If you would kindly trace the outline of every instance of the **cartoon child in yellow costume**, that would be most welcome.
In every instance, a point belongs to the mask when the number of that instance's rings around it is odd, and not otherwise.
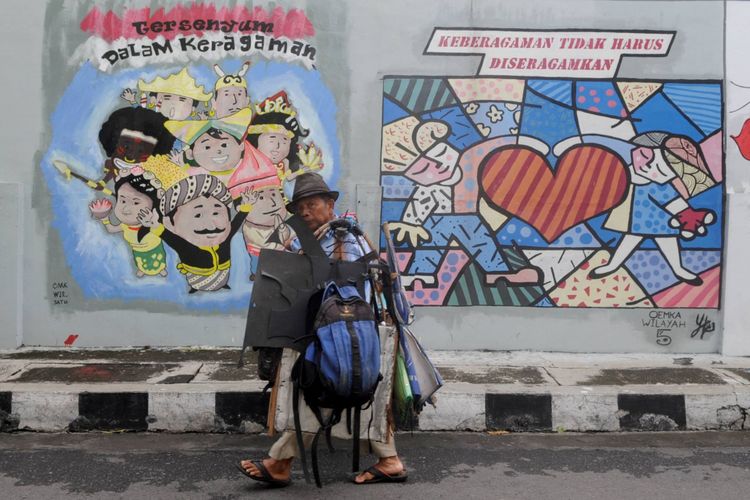
[[[114,208],[109,200],[105,199],[96,200],[89,205],[93,217],[101,221],[107,231],[112,234],[120,233],[132,250],[135,264],[137,277],[152,276],[166,276],[166,254],[160,237],[149,228],[143,226],[138,219],[139,211],[145,209],[149,210],[158,206],[160,197],[164,194],[163,181],[171,183],[185,176],[179,172],[179,167],[168,162],[165,155],[151,157],[145,162],[137,164],[128,164],[118,159],[114,160],[119,170],[118,175],[115,180],[114,193],[116,197]],[[112,210],[119,223],[114,222],[109,218]]]
[[[184,120],[191,117],[196,118],[201,116],[197,106],[202,103],[207,107],[212,94],[204,92],[204,87],[197,85],[194,78],[187,73],[187,68],[183,68],[180,72],[170,75],[166,78],[156,77],[152,82],[138,81],[138,90],[140,94],[140,103],[136,100],[137,92],[128,88],[122,92],[121,97],[132,105],[140,104],[141,106],[158,112],[169,119],[176,120]]]

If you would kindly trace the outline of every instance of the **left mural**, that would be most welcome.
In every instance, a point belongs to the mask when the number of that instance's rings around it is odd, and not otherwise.
[[[50,117],[52,140],[41,164],[52,201],[53,225],[60,234],[70,271],[87,298],[164,301],[199,309],[236,310],[246,308],[261,248],[279,248],[290,236],[285,203],[297,175],[306,171],[319,171],[330,184],[335,185],[339,160],[335,120],[336,104],[315,66],[314,27],[302,10],[244,6],[220,7],[207,3],[188,3],[168,8],[116,9],[105,12],[94,6],[77,21],[75,28],[88,36],[74,51],[69,62],[77,70]]]

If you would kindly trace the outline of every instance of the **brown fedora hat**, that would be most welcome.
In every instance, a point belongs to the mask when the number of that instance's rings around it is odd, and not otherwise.
[[[331,190],[324,180],[319,174],[312,172],[307,172],[296,178],[292,199],[286,206],[288,211],[295,212],[296,205],[301,199],[317,195],[328,196],[334,200],[338,200],[339,192]]]

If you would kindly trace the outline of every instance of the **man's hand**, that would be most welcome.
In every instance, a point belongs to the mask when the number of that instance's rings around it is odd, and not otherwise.
[[[158,212],[154,209],[149,210],[147,209],[141,209],[137,217],[138,220],[142,226],[150,228],[156,227],[159,223]]]
[[[408,239],[412,247],[416,247],[419,245],[420,241],[427,242],[431,240],[431,235],[424,227],[418,226],[403,222],[389,223],[391,230],[395,232],[395,241],[400,243],[405,241]]]

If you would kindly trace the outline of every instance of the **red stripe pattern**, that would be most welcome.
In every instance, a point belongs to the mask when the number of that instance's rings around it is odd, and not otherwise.
[[[498,149],[489,155],[480,168],[479,178],[486,200],[503,212],[518,217],[534,227],[548,242],[552,242],[567,230],[584,221],[609,210],[621,202],[626,194],[628,181],[625,165],[617,155],[606,149],[596,146],[580,145],[570,148],[558,159],[556,171],[552,171],[546,158],[540,153],[528,147],[513,145]]]

